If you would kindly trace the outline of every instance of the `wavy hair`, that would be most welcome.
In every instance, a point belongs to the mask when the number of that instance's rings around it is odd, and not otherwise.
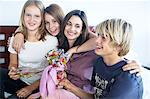
[[[88,38],[88,32],[89,34],[88,30],[88,26],[86,14],[85,15],[84,11],[78,10],[74,10],[70,12],[65,16],[65,17],[61,26],[61,41],[59,47],[65,49],[65,51],[69,50],[69,44],[67,38],[64,34],[64,30],[66,26],[67,23],[72,16],[78,16],[82,21],[83,26],[82,27],[82,32],[75,42],[72,47],[77,46],[79,46],[83,44]]]

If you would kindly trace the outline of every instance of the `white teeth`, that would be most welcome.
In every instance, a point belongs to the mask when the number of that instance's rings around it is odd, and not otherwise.
[[[72,36],[74,33],[72,33],[68,32],[68,34]]]
[[[96,46],[98,47],[95,48],[102,49],[103,47]]]
[[[29,23],[30,26],[34,26],[36,24],[31,24]]]

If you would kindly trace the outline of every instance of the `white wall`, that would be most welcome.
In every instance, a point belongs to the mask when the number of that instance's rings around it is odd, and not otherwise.
[[[132,49],[133,50],[138,54],[138,58],[142,64],[146,65],[150,67],[150,42],[150,1],[146,0],[113,0],[115,1],[109,0],[40,0],[45,4],[43,5],[47,6],[52,3],[56,3],[58,4],[64,9],[65,13],[66,13],[74,9],[78,9],[83,10],[86,12],[88,18],[89,24],[90,25],[95,25],[108,18],[121,18],[129,22],[133,25],[134,31],[134,39]],[[18,25],[20,15],[24,2],[26,2],[26,0],[1,0],[0,3],[0,25]]]

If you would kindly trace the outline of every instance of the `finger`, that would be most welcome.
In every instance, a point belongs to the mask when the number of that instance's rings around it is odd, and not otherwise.
[[[128,71],[132,74],[135,73],[139,73],[141,71],[139,69],[136,69]]]
[[[17,91],[17,96],[19,97],[23,97],[24,92],[22,90],[18,90],[20,91]]]
[[[135,64],[131,63],[133,64],[128,64],[122,67],[124,71],[134,69],[139,69],[140,68],[139,65]]]
[[[130,60],[126,62],[129,64],[130,63],[136,63],[136,61],[134,60]]]
[[[17,52],[18,53],[20,53],[21,45],[18,45]]]
[[[24,88],[22,89],[17,92],[17,96],[20,97],[27,97],[28,96],[27,92],[28,93]]]
[[[18,75],[10,75],[10,78],[16,80],[20,78],[20,76]]]
[[[139,73],[136,74],[137,78],[138,77],[142,75]]]
[[[15,49],[17,53],[19,52],[18,49],[19,51],[19,46],[20,45],[16,44],[16,48]]]
[[[23,44],[22,43],[22,48],[25,49],[25,45]]]

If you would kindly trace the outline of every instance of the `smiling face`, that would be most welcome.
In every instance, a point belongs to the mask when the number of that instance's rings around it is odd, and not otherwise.
[[[40,27],[42,18],[40,9],[35,6],[36,5],[30,5],[32,6],[28,6],[25,10],[24,18],[24,22],[28,32],[32,32],[30,31],[34,32],[33,31],[37,32],[39,27]]]
[[[98,36],[96,40],[96,45],[95,52],[97,55],[106,56],[110,55],[114,55],[118,54],[118,52],[116,48],[112,43],[109,35],[107,33],[105,36],[103,35]]]
[[[47,13],[45,13],[45,23],[47,31],[53,36],[57,36],[60,31],[60,25],[53,16]]]
[[[68,21],[65,27],[64,32],[65,36],[67,37],[68,41],[74,41],[75,43],[76,40],[80,35],[82,31],[83,22],[82,21],[80,18],[80,17],[73,15]]]

